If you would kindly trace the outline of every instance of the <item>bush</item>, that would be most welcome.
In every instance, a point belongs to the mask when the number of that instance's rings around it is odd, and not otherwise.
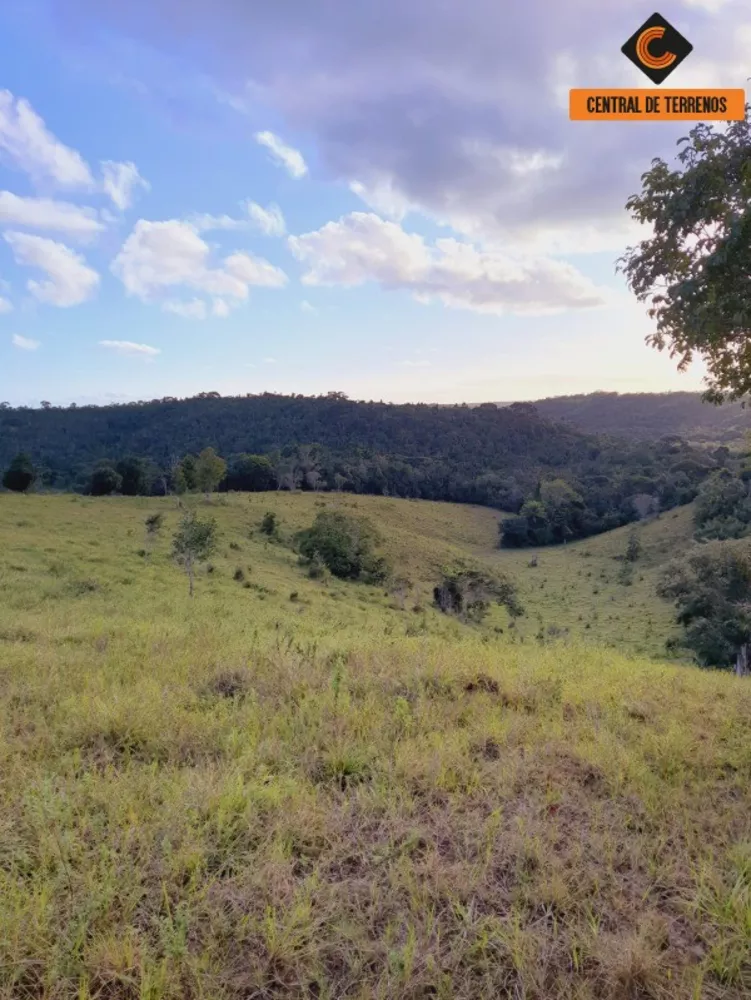
[[[515,586],[509,579],[503,576],[493,576],[480,569],[468,568],[445,570],[441,582],[434,589],[434,605],[444,613],[454,615],[468,621],[481,622],[487,614],[491,603],[503,604],[514,618],[523,614],[523,608],[519,602]]]
[[[36,471],[29,456],[24,453],[19,453],[12,461],[3,476],[2,483],[5,488],[17,492],[26,492],[33,483],[36,477]]]
[[[350,516],[337,512],[322,512],[317,515],[312,527],[299,533],[296,540],[302,560],[312,568],[315,563],[321,563],[335,576],[342,579],[358,579],[371,584],[381,583],[388,577],[389,569],[385,559],[376,555],[374,549],[380,539],[372,524],[365,519]]]
[[[97,463],[92,473],[88,486],[88,492],[93,496],[106,496],[119,491],[122,485],[122,478],[110,462],[105,461]]]
[[[279,537],[279,523],[277,515],[273,512],[266,512],[261,522],[260,531],[268,537],[277,538]]]

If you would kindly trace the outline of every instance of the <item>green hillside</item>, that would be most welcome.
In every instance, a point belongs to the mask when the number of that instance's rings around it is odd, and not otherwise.
[[[533,637],[541,631],[547,636],[563,630],[575,638],[647,655],[664,656],[666,639],[678,634],[671,605],[656,598],[655,589],[658,576],[663,565],[691,544],[693,529],[693,504],[664,513],[657,519],[618,529],[596,537],[569,545],[517,551],[501,550],[489,558],[515,578],[528,614],[516,624],[520,636]],[[636,534],[641,550],[628,582],[618,582],[630,533]]]
[[[197,578],[195,599],[168,551],[180,514],[173,499],[0,495],[0,997],[87,1000],[302,998],[687,998],[742,998],[751,988],[751,688],[732,675],[606,650],[603,641],[658,654],[671,630],[671,610],[653,595],[655,569],[690,537],[690,510],[682,509],[637,527],[642,547],[630,588],[615,581],[629,529],[541,553],[498,551],[498,513],[484,508],[362,496],[272,493],[189,501],[218,519],[220,550]],[[396,571],[412,583],[403,608],[389,588],[309,578],[287,543],[293,531],[309,525],[324,505],[367,516],[378,526]],[[442,564],[468,558],[514,575],[528,612],[513,628],[500,610],[482,626],[467,626],[430,608],[432,588]],[[281,518],[282,542],[269,541],[258,529],[268,508]],[[160,510],[166,522],[155,542],[147,541],[143,519]],[[538,640],[540,619],[570,635]]]
[[[746,446],[751,423],[748,412],[742,401],[717,406],[704,402],[700,393],[681,392],[659,393],[630,393],[599,392],[589,394],[554,397],[536,401],[534,405],[541,414],[550,420],[561,420],[584,432],[600,434],[610,434],[636,440],[655,440],[666,435],[675,435],[695,443],[735,445]]]

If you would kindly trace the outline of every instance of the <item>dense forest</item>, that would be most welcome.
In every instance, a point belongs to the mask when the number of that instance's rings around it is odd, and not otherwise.
[[[513,513],[502,543],[517,546],[564,542],[625,524],[639,517],[693,500],[706,477],[731,462],[729,449],[700,450],[673,436],[645,443],[589,434],[546,418],[531,404],[467,406],[405,405],[352,401],[338,392],[319,397],[264,395],[224,398],[213,392],[196,397],[100,407],[0,408],[0,468],[13,469],[6,486],[34,481],[37,487],[95,493],[157,493],[215,489],[257,490],[280,489],[335,490],[485,505]]]
[[[599,392],[591,394],[554,397],[536,401],[534,405],[542,415],[552,420],[561,420],[584,432],[611,434],[628,437],[635,440],[655,440],[666,435],[675,435],[695,443],[731,444],[744,442],[751,428],[751,414],[740,401],[717,406],[703,401],[701,394],[685,392],[659,393],[630,393]]]

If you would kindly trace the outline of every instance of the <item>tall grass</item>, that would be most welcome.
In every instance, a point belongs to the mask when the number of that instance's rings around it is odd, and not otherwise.
[[[309,580],[286,545],[266,541],[256,527],[270,499],[228,498],[211,506],[222,534],[212,573],[200,573],[191,602],[185,577],[169,560],[169,539],[180,514],[170,501],[1,497],[0,502],[0,996],[7,998],[366,998],[742,998],[751,991],[751,686],[732,676],[620,654],[588,644],[509,641],[508,633],[462,626],[425,607],[432,568],[457,552],[494,560],[495,514],[459,508],[370,499],[358,509],[379,521],[414,588],[402,611],[382,589]],[[312,520],[319,497],[275,497],[284,536]],[[160,509],[167,525],[147,550],[143,519]]]

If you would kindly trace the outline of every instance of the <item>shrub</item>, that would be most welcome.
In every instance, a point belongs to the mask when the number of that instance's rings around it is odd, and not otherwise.
[[[468,621],[481,622],[488,612],[491,603],[503,604],[513,617],[523,615],[523,609],[519,601],[514,583],[502,575],[494,576],[482,570],[473,568],[459,568],[444,571],[441,582],[434,589],[434,605],[444,613],[454,615]]]
[[[334,576],[343,579],[359,579],[372,584],[383,582],[388,576],[389,570],[385,559],[376,555],[374,549],[381,539],[371,523],[364,518],[354,517],[338,512],[320,512],[311,527],[297,534],[296,540],[302,559],[312,567],[314,562],[322,563]]]
[[[268,537],[275,538],[279,538],[279,523],[278,516],[273,512],[268,511],[264,516],[261,522],[260,531]]]
[[[29,456],[24,453],[19,453],[12,461],[3,476],[2,483],[5,488],[17,492],[26,492],[33,483],[36,477],[36,471]]]

